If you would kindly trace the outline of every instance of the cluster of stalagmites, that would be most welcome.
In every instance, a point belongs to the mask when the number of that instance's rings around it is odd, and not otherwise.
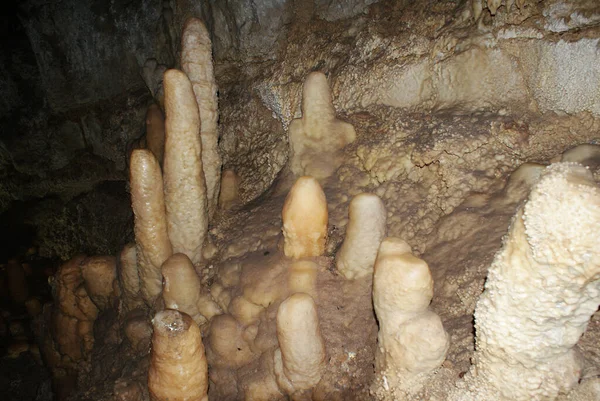
[[[282,212],[282,254],[246,275],[237,262],[223,265],[210,288],[202,282],[201,270],[215,253],[208,237],[208,226],[217,208],[228,209],[236,204],[239,179],[232,170],[222,173],[217,147],[217,106],[208,35],[202,22],[194,18],[185,24],[181,64],[184,71],[166,70],[163,77],[165,120],[158,105],[148,109],[146,148],[133,150],[130,161],[132,206],[135,214],[135,243],[125,246],[118,258],[77,256],[60,268],[54,279],[56,307],[47,311],[51,334],[43,352],[56,376],[77,369],[78,362],[87,360],[94,345],[93,327],[98,314],[109,308],[118,309],[124,334],[134,351],[143,356],[151,348],[148,381],[149,398],[158,401],[208,400],[209,381],[227,395],[249,400],[308,399],[324,374],[327,351],[319,319],[316,260],[326,252],[329,207],[318,179],[330,176],[337,167],[336,153],[355,138],[354,127],[336,119],[324,74],[310,73],[304,86],[303,117],[290,125],[291,168],[299,177],[286,198]],[[544,171],[524,208],[517,215],[502,250],[497,256],[476,311],[477,347],[474,366],[465,379],[465,385],[451,394],[452,399],[490,399],[491,394],[517,400],[550,398],[573,387],[579,376],[578,360],[572,349],[600,301],[599,237],[595,231],[600,223],[600,194],[587,169],[576,163],[555,165]],[[386,237],[386,209],[380,197],[364,192],[351,200],[345,238],[334,259],[338,273],[347,280],[358,280],[373,276],[373,303],[379,324],[378,347],[375,357],[376,379],[372,387],[375,398],[402,399],[420,391],[445,358],[450,342],[439,316],[428,308],[433,296],[433,282],[427,263],[412,254],[410,246],[400,238]],[[487,396],[476,396],[473,388],[484,388]],[[265,330],[267,320],[275,321],[272,331]],[[253,361],[252,371],[242,369]]]

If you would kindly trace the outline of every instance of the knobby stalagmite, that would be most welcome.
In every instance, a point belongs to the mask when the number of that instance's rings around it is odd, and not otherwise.
[[[555,399],[560,393],[566,393],[576,386],[582,373],[582,359],[574,347],[587,327],[590,318],[597,310],[600,303],[600,237],[596,234],[600,223],[600,190],[588,169],[577,163],[557,163],[545,169],[540,180],[533,188],[525,205],[516,213],[502,249],[496,256],[489,270],[484,292],[479,299],[475,312],[476,342],[475,364],[465,378],[465,383],[449,397],[453,401],[478,401],[490,399],[507,400]]]
[[[220,192],[221,162],[218,146],[218,109],[217,88],[213,70],[212,53],[212,45],[209,33],[202,21],[196,18],[191,18],[186,21],[183,29],[181,47],[181,65],[183,70],[190,79],[198,106],[201,123],[200,135],[202,144],[202,163],[206,184],[207,212],[210,221],[216,209]]]
[[[380,399],[388,399],[388,390],[395,397],[403,398],[420,390],[429,374],[444,362],[449,345],[449,338],[438,315],[429,310],[429,305],[433,296],[433,281],[427,263],[412,254],[410,246],[404,241],[398,238],[385,238],[381,244],[375,264],[373,287],[373,301],[380,327],[378,337],[378,346],[375,363],[378,376],[374,391]]]

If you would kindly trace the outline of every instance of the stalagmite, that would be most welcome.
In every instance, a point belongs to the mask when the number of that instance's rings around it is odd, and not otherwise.
[[[355,140],[356,134],[353,126],[336,118],[329,87],[326,76],[321,72],[311,72],[304,81],[302,100],[302,118],[293,120],[289,128],[289,141],[291,149],[290,166],[292,172],[298,176],[305,175],[310,175],[320,179],[328,177],[339,167],[338,152],[345,146]]]
[[[208,387],[208,367],[201,335],[199,328],[187,314],[175,310],[167,309],[157,313],[153,319],[154,333],[152,337],[152,348],[148,378],[148,384],[151,401],[208,401],[207,393]]]
[[[200,139],[200,122],[197,105],[190,81],[183,72],[176,70],[168,70],[164,76],[166,124],[165,156],[163,169],[164,173],[164,193],[169,237],[173,247],[173,253],[185,253],[195,265],[202,260],[202,250],[207,234],[208,226],[207,203],[207,195],[202,163],[202,147]]]
[[[310,295],[302,293],[296,293],[287,298],[279,307],[277,314],[277,336],[280,348],[275,352],[275,369],[278,385],[289,394],[299,391],[311,389],[320,381],[325,364],[325,346],[321,335],[319,321],[315,303]]]
[[[163,192],[163,185],[160,167],[150,150],[137,149],[131,154],[130,173],[132,206],[135,217],[134,229],[137,249],[138,272],[140,280],[140,293],[148,306],[152,306],[162,290],[162,277],[160,269],[162,264],[172,253],[171,243],[168,236],[165,212],[165,202]]]
[[[322,255],[324,251],[327,233],[328,217],[327,202],[323,191],[317,180],[312,177],[305,176],[298,179],[289,192],[285,201],[282,213],[284,242],[284,252],[287,257],[297,259]]]
[[[219,307],[212,299],[211,295],[202,288],[200,280],[190,260],[185,254],[177,253],[166,260],[162,267],[163,283],[163,298],[167,308],[178,310],[187,314],[193,319],[196,324],[201,325],[214,316],[222,313]]]
[[[531,192],[525,206],[519,210],[512,223],[502,249],[496,256],[489,270],[484,292],[479,300],[475,311],[476,341],[475,365],[467,375],[461,388],[452,393],[449,399],[454,401],[511,400],[551,400],[577,386],[582,370],[582,361],[574,347],[587,327],[590,318],[597,310],[600,303],[600,237],[597,230],[600,225],[600,190],[589,171],[581,165],[573,163],[557,163],[547,168]]]
[[[381,242],[385,236],[387,212],[382,201],[376,194],[362,193],[353,198],[349,207],[349,220],[344,241],[336,256],[336,264],[338,271],[348,279],[355,279],[364,277],[372,274],[375,260]]]
[[[375,361],[378,378],[383,384],[383,391],[387,392],[386,386],[396,397],[400,397],[399,392],[414,393],[421,388],[427,375],[444,362],[449,345],[449,338],[438,315],[432,312],[428,308],[433,296],[433,281],[427,264],[412,254],[410,246],[399,238],[386,238],[381,244],[375,264],[373,287],[373,301],[380,328],[378,338],[378,348]],[[382,398],[382,389],[379,384],[376,393]]]
[[[209,34],[203,22],[196,18],[191,18],[186,21],[183,29],[182,38],[181,65],[191,82],[198,106],[201,123],[200,133],[202,145],[202,162],[207,191],[206,195],[208,202],[208,218],[211,219],[216,209],[219,195],[221,168],[221,158],[219,154],[217,125],[218,119],[218,109],[217,88],[213,70],[212,53],[212,45]]]
[[[50,331],[53,339],[45,338],[43,345],[44,356],[55,373],[65,369],[73,369],[76,363],[88,356],[94,345],[93,325],[98,315],[98,308],[91,299],[86,290],[81,270],[81,264],[86,259],[84,255],[77,255],[67,262],[60,266],[51,282],[56,303],[52,309],[45,312]]]

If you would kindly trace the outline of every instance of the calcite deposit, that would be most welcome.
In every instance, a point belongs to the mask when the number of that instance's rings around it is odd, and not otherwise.
[[[6,268],[12,304],[32,310],[41,353],[56,386],[68,389],[72,400],[226,400],[402,401],[537,400],[586,401],[600,398],[600,360],[596,348],[600,340],[598,228],[600,224],[600,5],[592,0],[492,0],[399,2],[390,0],[234,2],[177,1],[160,5],[158,38],[169,46],[156,54],[137,55],[150,91],[139,118],[141,138],[129,154],[129,190],[134,217],[134,238],[122,241],[114,256],[75,256],[60,267],[51,280],[55,302],[39,311],[29,292],[27,270],[13,263]],[[18,324],[13,324],[13,354],[26,350]]]

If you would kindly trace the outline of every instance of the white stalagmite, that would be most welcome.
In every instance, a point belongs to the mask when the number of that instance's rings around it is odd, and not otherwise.
[[[130,166],[130,175],[132,206],[135,217],[134,227],[137,250],[137,257],[140,294],[148,306],[152,306],[162,290],[161,264],[173,253],[167,230],[167,223],[165,213],[165,204],[161,171],[158,163],[151,151],[143,149],[137,149],[132,152]]]
[[[207,235],[208,224],[206,188],[202,162],[202,147],[200,137],[200,122],[198,109],[191,82],[183,72],[176,70],[167,70],[164,76],[165,105],[166,115],[166,132],[164,162],[164,188],[167,220],[169,237],[173,246],[173,253],[185,253],[195,265],[202,260],[202,249]]]
[[[321,335],[316,306],[312,297],[304,293],[296,293],[287,298],[279,307],[277,314],[277,336],[280,348],[275,352],[275,372],[280,388],[290,394],[299,391],[307,390],[313,387],[319,382],[325,366],[325,346]]]
[[[433,281],[427,263],[412,254],[410,246],[404,240],[389,237],[382,241],[375,264],[373,287],[373,301],[380,328],[378,336],[378,348],[376,354],[377,383],[374,392],[383,399],[389,398],[388,389],[398,398],[402,392],[414,394],[421,388],[429,374],[443,363],[449,346],[449,338],[438,315],[429,310],[429,304],[433,296]]]
[[[348,279],[356,279],[373,274],[373,267],[381,241],[385,238],[387,212],[382,201],[376,194],[362,193],[353,198],[349,207],[349,220],[344,241],[336,256],[336,264],[338,271]]]
[[[581,361],[574,347],[585,330],[592,314],[596,312],[600,303],[600,205],[600,189],[586,168],[576,163],[558,163],[548,167],[530,194],[529,199],[513,220],[502,249],[496,256],[489,270],[484,292],[478,302],[475,313],[476,341],[475,365],[465,377],[466,383],[451,394],[450,400],[551,400],[573,388],[578,382],[582,368]]]
[[[183,29],[182,38],[181,65],[191,82],[199,109],[201,123],[202,163],[206,182],[209,220],[211,219],[217,206],[219,194],[221,169],[222,162],[218,149],[218,131],[217,127],[218,117],[218,108],[217,87],[213,71],[212,52],[212,45],[209,33],[202,21],[196,18],[191,18],[186,21]]]

